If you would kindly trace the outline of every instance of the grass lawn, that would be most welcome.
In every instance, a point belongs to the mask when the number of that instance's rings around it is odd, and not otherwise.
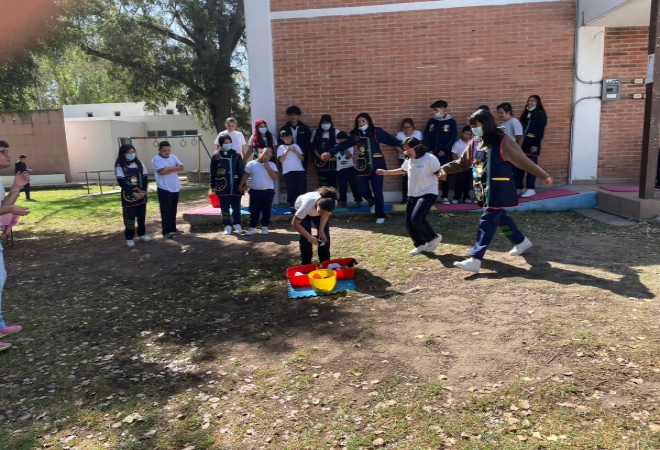
[[[150,195],[147,230],[154,240],[129,249],[124,246],[119,195],[81,196],[86,190],[34,191],[35,203],[23,203],[33,210],[15,229],[15,247],[3,250],[9,275],[3,294],[3,313],[8,323],[20,323],[25,330],[5,339],[15,347],[0,354],[0,450],[49,449],[375,449],[660,449],[660,222],[651,221],[627,228],[608,227],[573,213],[516,213],[513,218],[535,245],[522,257],[509,257],[510,243],[498,234],[477,277],[457,270],[451,264],[462,259],[472,244],[478,213],[432,214],[431,224],[444,238],[436,253],[410,257],[412,244],[405,231],[402,213],[392,213],[382,227],[368,214],[334,214],[331,220],[332,257],[354,257],[360,262],[355,275],[357,290],[338,295],[288,300],[283,269],[298,264],[298,240],[287,220],[274,221],[269,236],[225,236],[217,229],[196,229],[170,240],[160,239],[156,194]],[[180,211],[208,204],[204,190],[182,190]]]

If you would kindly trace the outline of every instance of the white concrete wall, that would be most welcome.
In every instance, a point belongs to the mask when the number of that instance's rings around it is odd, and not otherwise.
[[[67,105],[63,106],[64,119],[73,118],[86,118],[88,113],[93,113],[95,118],[104,118],[115,117],[114,113],[118,111],[123,116],[153,116],[154,112],[148,112],[144,110],[145,102],[137,102],[133,103],[115,103],[93,104]],[[160,114],[166,115],[166,109],[172,109],[175,115],[179,114],[176,108],[176,102],[169,102],[166,106],[160,108]]]
[[[581,17],[582,19],[580,25],[607,27],[618,27],[649,26],[650,20],[650,16],[651,0],[580,0]]]
[[[37,186],[59,184],[64,184],[66,181],[65,174],[52,174],[48,175],[31,175],[30,186]],[[0,180],[5,188],[5,190],[9,190],[14,181],[14,176],[0,176]]]
[[[598,84],[585,84],[575,80],[574,105],[573,136],[571,152],[571,159],[570,182],[596,182],[597,178],[598,156],[601,113],[601,103],[600,99],[602,87],[601,81],[603,76],[605,29],[600,27],[580,27],[578,33],[577,64],[579,78],[584,81],[598,81]],[[579,100],[585,97],[595,96],[599,99]]]

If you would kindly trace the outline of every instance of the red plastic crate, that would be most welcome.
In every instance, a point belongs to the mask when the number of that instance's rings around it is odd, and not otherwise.
[[[305,287],[309,287],[310,283],[308,273],[319,269],[318,265],[312,264],[308,265],[296,266],[287,268],[286,273],[287,278],[291,284],[292,288]],[[304,274],[297,276],[294,275],[296,272],[300,272]]]
[[[321,263],[321,268],[325,269],[331,264],[336,263],[342,266],[347,266],[351,265],[351,267],[347,269],[334,269],[337,273],[337,280],[353,279],[354,275],[354,269],[351,263],[355,260],[352,258],[342,258],[340,259],[329,260]]]

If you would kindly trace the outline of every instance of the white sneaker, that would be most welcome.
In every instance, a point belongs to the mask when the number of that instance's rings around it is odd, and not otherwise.
[[[236,225],[233,226],[233,227],[236,232],[240,234],[241,233],[243,233],[243,230],[240,224]]]
[[[145,235],[141,236],[140,235],[140,240],[144,242],[148,242],[152,240],[149,236]]]
[[[521,197],[526,198],[536,195],[536,193],[534,189],[527,189],[521,196]]]
[[[135,242],[132,240],[127,240],[126,243],[127,247],[133,247],[135,246]]]
[[[468,204],[474,203],[472,202],[474,201],[469,198],[467,198],[465,199],[464,199],[463,203]]]
[[[426,244],[417,247],[410,251],[409,253],[414,256],[417,255],[421,254],[422,252],[427,250],[427,246]]]
[[[385,222],[385,218],[377,218],[376,223],[377,224],[383,224]]]
[[[375,214],[376,212],[375,205],[371,206],[371,214]]]
[[[453,204],[457,204],[460,202],[456,199],[454,199],[450,202]]]
[[[443,197],[442,199],[442,203],[446,205],[450,204],[449,200],[448,199],[448,198]]]
[[[521,255],[528,249],[533,245],[530,240],[526,237],[525,237],[523,241],[520,243],[514,246],[512,250],[508,253],[512,256],[519,256]]]
[[[472,257],[460,262],[454,262],[454,266],[463,270],[471,272],[478,274],[480,271],[481,261]]]
[[[525,193],[526,189],[522,188],[524,189],[517,189],[517,195],[520,196]]]
[[[442,240],[442,236],[438,234],[431,241],[427,243],[426,247],[426,251],[431,252],[435,251]]]
[[[256,228],[249,228],[249,229],[246,233],[247,236],[250,236],[256,234],[257,232]]]
[[[270,233],[269,232],[268,227],[264,227],[266,226],[262,227],[262,235],[266,235]]]
[[[227,235],[231,235],[232,233],[232,227],[229,225],[228,224],[225,228],[224,234]]]

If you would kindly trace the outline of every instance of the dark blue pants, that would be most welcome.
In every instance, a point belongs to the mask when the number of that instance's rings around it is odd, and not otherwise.
[[[407,203],[408,191],[408,177],[405,173],[402,177],[402,204],[403,202]],[[405,161],[405,159],[402,159],[401,161],[400,159],[401,167]]]
[[[20,191],[25,193],[25,196],[27,200],[31,199],[30,192],[30,183],[28,183],[20,189]]]
[[[171,192],[157,187],[157,192],[159,203],[161,216],[163,236],[176,231],[176,220],[179,192]]]
[[[520,169],[516,168],[516,186],[518,189],[522,189],[523,185],[522,181],[525,173],[525,171]],[[527,172],[525,187],[528,189],[535,189],[536,177]],[[528,155],[527,156],[533,163],[538,164],[538,153],[536,156],[532,156]]]
[[[336,170],[334,167],[329,170],[321,171],[317,171],[318,176],[319,186],[323,187],[324,186],[337,187],[337,183]]]
[[[137,235],[142,236],[146,234],[145,226],[146,208],[146,202],[140,205],[122,208],[125,228],[125,240],[131,240],[134,238],[136,229],[136,221],[137,223]]]
[[[470,197],[469,192],[471,188],[472,184],[472,171],[459,172],[461,173],[456,174],[456,179],[455,184],[454,195],[453,200],[469,199]]]
[[[357,173],[354,167],[349,167],[337,171],[337,181],[339,193],[339,197],[338,201],[341,203],[347,202],[347,186],[350,185],[353,196],[355,202],[361,202],[362,198],[358,184],[358,180]]]
[[[262,226],[268,227],[270,223],[271,212],[274,196],[274,189],[260,190],[250,189],[249,192],[250,197],[249,201],[250,223],[250,228],[255,228],[257,225],[261,215]]]
[[[369,204],[371,206],[375,205],[376,218],[386,218],[384,210],[384,202],[383,187],[384,177],[378,175],[373,171],[369,176],[358,176],[358,185],[360,194]],[[369,184],[371,184],[371,189],[369,185]]]
[[[297,197],[307,192],[307,173],[304,171],[291,171],[284,174],[287,194],[287,202],[290,208],[294,206]]]
[[[241,196],[235,195],[223,195],[219,196],[222,218],[222,226],[241,225]],[[230,207],[232,211],[230,216]]]
[[[299,241],[302,265],[311,264],[313,253],[313,244],[309,243],[301,234]],[[329,220],[324,229],[324,232],[327,238],[327,242],[323,245],[318,247],[319,262],[321,263],[330,259],[330,243]],[[312,222],[318,231],[320,224],[320,216],[312,217],[308,215],[301,221],[301,225],[310,235],[314,236],[311,231]]]
[[[418,197],[408,197],[406,207],[406,226],[408,233],[416,248],[431,241],[437,235],[432,229],[426,218],[431,208],[435,203],[437,199],[437,195],[433,194],[428,194]]]
[[[480,218],[475,245],[470,251],[469,256],[479,260],[482,260],[489,245],[498,227],[510,241],[515,245],[519,244],[523,241],[525,237],[519,230],[505,209],[487,209]]]

